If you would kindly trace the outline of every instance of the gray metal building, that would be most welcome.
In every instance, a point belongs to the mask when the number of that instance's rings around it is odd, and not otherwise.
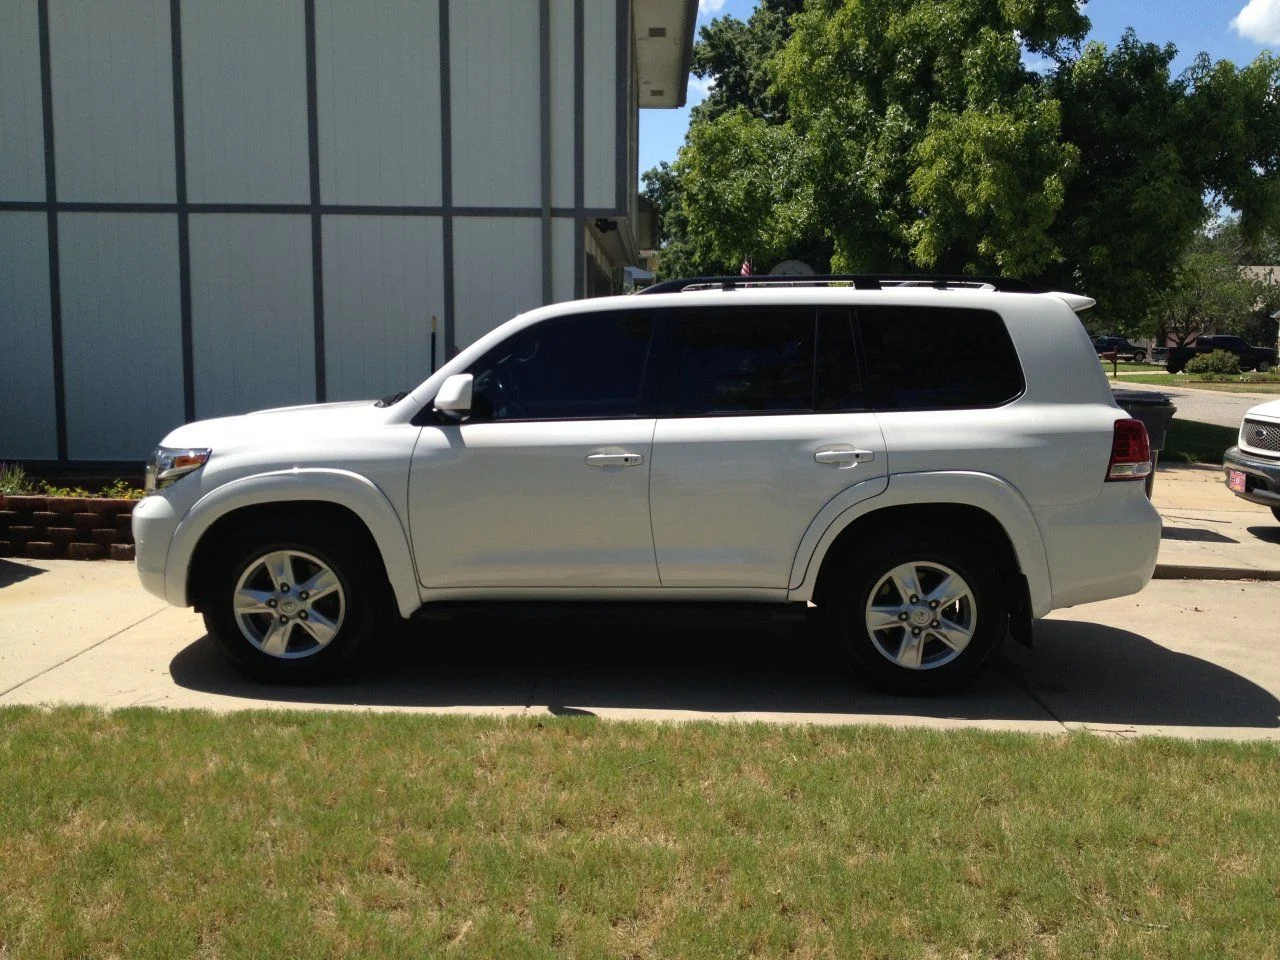
[[[78,462],[140,461],[163,434],[181,422],[276,405],[377,396],[418,383],[428,375],[431,317],[439,319],[439,359],[522,310],[548,302],[608,291],[638,258],[637,109],[679,106],[684,100],[697,0],[0,0],[0,460]]]

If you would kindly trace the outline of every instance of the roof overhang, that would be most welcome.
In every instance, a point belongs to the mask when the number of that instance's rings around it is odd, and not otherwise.
[[[632,9],[637,79],[637,103],[642,108],[675,108],[685,105],[695,32],[695,24],[698,6],[697,0],[633,0]]]

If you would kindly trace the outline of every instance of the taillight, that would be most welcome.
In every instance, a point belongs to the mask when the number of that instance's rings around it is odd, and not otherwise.
[[[1114,425],[1112,450],[1106,477],[1106,481],[1145,479],[1152,471],[1149,440],[1145,425],[1138,419],[1118,419]]]

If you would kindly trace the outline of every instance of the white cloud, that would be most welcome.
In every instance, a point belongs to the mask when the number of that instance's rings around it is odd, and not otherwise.
[[[720,12],[724,7],[727,0],[699,0],[698,9],[698,17],[705,17],[713,15]]]
[[[1247,4],[1231,22],[1231,26],[1242,36],[1264,43],[1280,43],[1280,0],[1250,0]]]
[[[687,105],[691,106],[702,101],[714,88],[714,80],[710,78],[701,78],[691,74],[688,81],[688,90]]]

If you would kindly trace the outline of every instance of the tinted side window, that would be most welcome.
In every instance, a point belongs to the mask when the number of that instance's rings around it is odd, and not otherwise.
[[[815,312],[813,308],[760,307],[688,308],[672,311],[673,368],[668,376],[666,411],[674,415],[697,416],[761,413],[807,412],[813,408]]]
[[[652,316],[644,313],[605,312],[548,320],[514,334],[480,359],[468,371],[474,375],[472,420],[600,419],[653,416],[655,404],[645,391],[654,328]]]
[[[873,306],[858,308],[857,317],[867,376],[866,390],[870,404],[879,410],[906,410],[974,408],[998,406],[1020,395],[1025,386],[1019,360],[1000,315],[991,311],[952,308]]]
[[[818,317],[818,337],[816,357],[814,410],[821,412],[856,410],[863,408],[862,389],[856,355],[852,313],[846,310],[822,310]]]

